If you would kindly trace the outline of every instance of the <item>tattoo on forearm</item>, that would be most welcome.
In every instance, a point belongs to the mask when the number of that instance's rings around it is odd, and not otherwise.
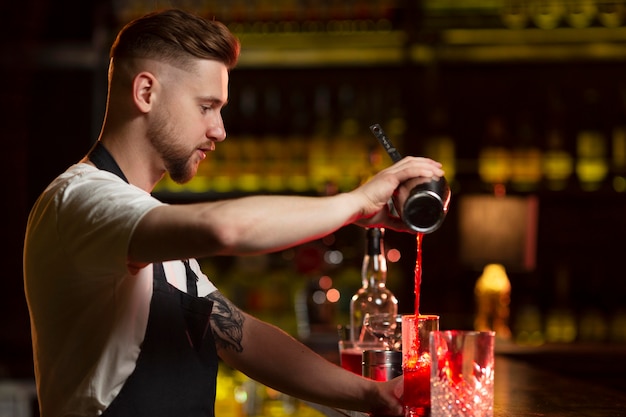
[[[242,352],[243,348],[242,344],[244,317],[240,310],[231,302],[218,291],[213,292],[205,297],[214,303],[211,316],[210,317],[212,330],[217,347],[223,349],[230,349],[236,352]]]

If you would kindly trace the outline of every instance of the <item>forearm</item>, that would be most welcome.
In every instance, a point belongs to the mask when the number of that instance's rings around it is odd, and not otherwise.
[[[346,371],[323,358],[281,330],[246,315],[241,352],[236,353],[231,350],[225,352],[221,355],[225,361],[254,379],[268,386],[298,398],[330,406],[363,411],[370,411],[373,405],[368,401],[376,399],[376,391],[370,381]]]
[[[438,163],[422,158],[408,157],[379,173],[366,183],[352,191],[332,196],[320,197],[294,196],[252,196],[238,199],[183,205],[165,205],[152,209],[141,219],[134,232],[129,245],[129,263],[138,264],[174,259],[198,258],[216,255],[240,255],[266,253],[280,250],[322,237],[350,223],[409,231],[400,219],[390,216],[386,206],[394,191],[403,180],[420,176],[428,177],[443,175]]]
[[[400,219],[390,217],[387,208],[387,203],[400,183],[410,178],[442,176],[443,172],[440,168],[440,164],[425,158],[408,157],[390,167],[380,172],[363,185],[349,192],[327,197],[267,196],[257,196],[236,200],[227,201],[213,206],[205,212],[207,219],[212,219],[205,224],[224,224],[221,233],[223,245],[219,253],[230,255],[265,252],[279,250],[324,236],[347,224],[355,222],[362,226],[371,226],[386,227],[398,230],[408,230]]]
[[[263,322],[244,313],[216,290],[206,297],[214,302],[211,317],[211,326],[220,357],[229,365],[243,372],[252,378],[280,391],[298,398],[329,406],[377,413],[381,415],[401,415],[403,408],[400,399],[402,395],[402,378],[397,378],[389,382],[381,383],[363,378],[329,362],[278,328]]]
[[[219,203],[205,212],[205,224],[211,225],[209,233],[215,233],[221,237],[222,246],[219,253],[228,255],[255,254],[279,250],[322,237],[357,219],[360,214],[359,210],[362,205],[354,195],[346,193],[327,197],[283,196],[253,196]],[[216,232],[215,227],[221,227]]]
[[[341,194],[327,197],[287,196],[253,196],[223,201],[182,205],[166,205],[155,208],[145,215],[134,232],[129,251],[129,259],[133,261],[150,262],[172,259],[198,258],[217,255],[242,255],[266,253],[280,250],[322,237],[355,220],[358,216],[359,206],[358,197],[350,194]]]

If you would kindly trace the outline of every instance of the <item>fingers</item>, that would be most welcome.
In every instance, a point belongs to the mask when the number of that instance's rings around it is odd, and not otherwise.
[[[355,190],[355,194],[359,194],[365,204],[361,210],[359,224],[369,223],[371,226],[378,225],[400,231],[407,231],[411,230],[396,216],[390,216],[386,204],[401,184],[411,179],[422,177],[437,180],[445,175],[442,164],[429,158],[408,156],[380,172],[370,180]]]
[[[418,233],[412,229],[405,224],[399,217],[391,215],[387,210],[383,210],[374,216],[369,218],[365,218],[360,220],[354,223],[363,227],[382,227],[386,229],[393,230],[399,232],[405,232],[413,234]]]
[[[387,403],[385,407],[387,412],[383,415],[396,416],[402,416],[404,413],[404,408],[402,403],[403,393],[403,380],[402,376],[399,376],[390,381],[384,382],[384,387],[380,388],[383,390],[383,396],[386,400]]]
[[[439,178],[443,177],[445,173],[440,162],[433,160],[429,158],[421,157],[413,157],[409,156],[404,158],[396,164],[398,168],[403,169],[415,169],[419,171],[419,175],[414,176],[431,177],[435,177]]]

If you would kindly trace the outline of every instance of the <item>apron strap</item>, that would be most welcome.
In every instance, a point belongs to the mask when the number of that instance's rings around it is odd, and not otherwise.
[[[109,152],[100,141],[97,141],[95,145],[91,150],[88,155],[89,160],[93,162],[97,168],[108,171],[117,175],[126,182],[129,182],[123,173],[121,169],[112,156]]]
[[[118,164],[110,153],[99,140],[98,140],[88,154],[88,158],[92,161],[97,168],[103,170],[110,172],[118,176],[126,182],[129,183]],[[163,266],[161,262],[155,262],[153,265],[153,276],[154,280],[163,284],[167,284],[167,281]]]

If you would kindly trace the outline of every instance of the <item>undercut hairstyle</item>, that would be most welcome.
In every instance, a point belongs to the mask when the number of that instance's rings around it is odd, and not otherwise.
[[[112,61],[130,59],[153,59],[183,68],[190,68],[195,60],[200,59],[214,60],[222,63],[230,70],[234,68],[238,60],[240,49],[240,42],[223,23],[213,20],[208,20],[194,14],[179,9],[169,9],[164,11],[154,12],[133,20],[120,30],[110,50],[110,57]]]

